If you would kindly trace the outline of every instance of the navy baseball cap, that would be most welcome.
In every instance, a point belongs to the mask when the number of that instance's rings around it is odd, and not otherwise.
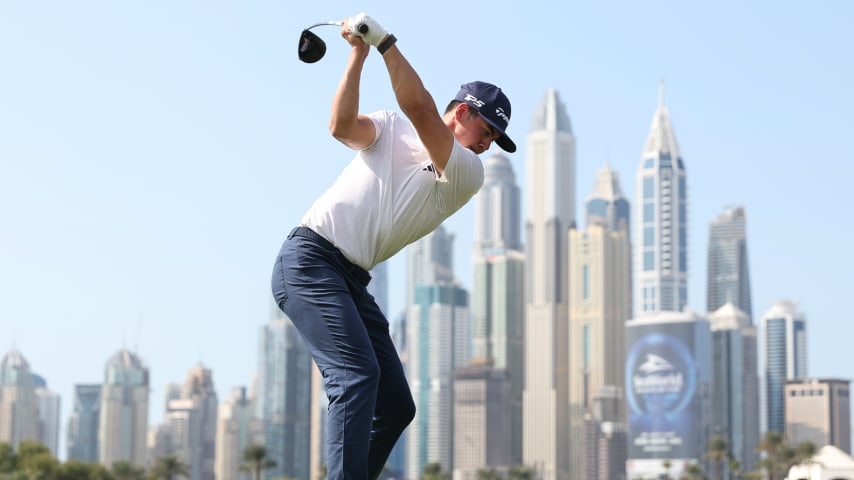
[[[463,84],[455,100],[465,103],[475,110],[489,124],[501,134],[494,142],[506,152],[512,153],[516,151],[516,145],[507,135],[505,131],[510,121],[511,105],[509,100],[499,87],[486,82],[477,81]]]

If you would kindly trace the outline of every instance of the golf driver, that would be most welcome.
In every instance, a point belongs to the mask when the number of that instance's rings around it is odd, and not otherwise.
[[[336,21],[330,21],[317,23],[308,27],[302,31],[299,42],[298,51],[298,55],[300,60],[306,63],[314,63],[318,61],[325,55],[326,49],[326,43],[318,36],[309,30],[313,28],[325,25],[342,26],[344,22]],[[363,34],[367,34],[369,27],[363,23],[358,25],[357,30]]]

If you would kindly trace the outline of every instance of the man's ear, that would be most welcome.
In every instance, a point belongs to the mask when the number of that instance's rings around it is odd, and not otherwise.
[[[471,114],[471,107],[465,103],[461,103],[456,106],[455,112],[455,117],[456,121],[461,122],[467,119]]]

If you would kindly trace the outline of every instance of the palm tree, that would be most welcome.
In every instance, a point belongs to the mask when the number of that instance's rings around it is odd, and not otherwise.
[[[424,465],[421,480],[446,480],[450,477],[446,473],[442,472],[442,465],[439,463],[429,463]]]
[[[128,461],[124,460],[113,463],[110,472],[115,480],[144,480],[145,476],[144,468],[133,464]]]
[[[741,465],[739,461],[735,459],[730,458],[728,465],[731,479],[736,479],[736,480],[741,478]]]
[[[267,469],[277,466],[276,462],[268,458],[266,448],[264,445],[258,444],[251,444],[244,449],[243,456],[243,462],[239,468],[243,471],[253,472],[255,480],[260,480],[262,472]]]
[[[701,467],[695,463],[688,466],[680,477],[680,480],[703,480],[706,478],[702,471]]]
[[[526,466],[522,465],[518,465],[511,468],[508,473],[509,480],[535,480],[534,471],[530,468]]]
[[[150,472],[150,478],[154,480],[174,480],[175,476],[188,476],[189,472],[189,467],[175,455],[166,455],[156,459],[155,463]]]
[[[477,480],[500,480],[500,477],[494,468],[482,468],[477,471]]]
[[[781,460],[787,456],[785,451],[787,448],[783,439],[783,435],[779,432],[770,431],[766,433],[757,448],[758,451],[765,454],[760,463],[765,470],[769,480],[778,480],[783,477],[778,475],[785,466],[781,464]]]
[[[730,455],[728,449],[728,444],[722,437],[714,436],[710,441],[709,450],[705,456],[712,461],[714,466],[714,480],[724,480],[724,461],[729,459]]]

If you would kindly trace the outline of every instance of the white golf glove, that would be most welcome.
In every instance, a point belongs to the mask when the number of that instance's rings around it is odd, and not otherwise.
[[[371,17],[362,12],[348,19],[348,25],[351,34],[361,37],[363,41],[377,48],[383,40],[389,33]],[[365,28],[366,26],[368,31],[362,32]]]

